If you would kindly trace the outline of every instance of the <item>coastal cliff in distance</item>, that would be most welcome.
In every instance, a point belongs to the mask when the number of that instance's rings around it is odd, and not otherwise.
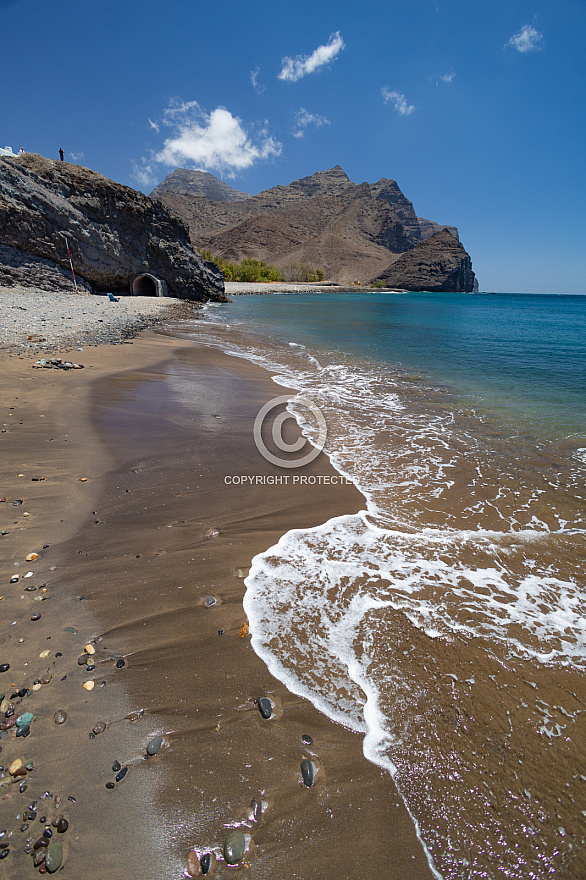
[[[470,292],[474,289],[475,279],[470,258],[461,243],[446,229],[442,229],[392,262],[383,272],[378,274],[370,282],[381,281],[387,287],[413,291],[424,290],[432,292]]]
[[[223,276],[214,264],[203,260],[190,243],[188,226],[160,202],[78,165],[46,159],[38,155],[25,153],[15,158],[0,157],[0,286],[37,287],[71,293],[73,287],[66,242],[66,236],[79,287],[87,291],[129,293],[133,280],[142,275],[156,278],[165,292],[174,297],[196,301],[225,300]],[[153,282],[139,290],[155,294],[157,288]]]
[[[409,270],[403,270],[413,290],[448,290],[471,292],[476,284],[470,258],[459,241],[458,229],[418,217],[410,200],[403,194],[396,181],[384,178],[373,184],[352,182],[338,164],[333,168],[248,197],[207,173],[179,169],[165,179],[152,193],[188,223],[192,243],[199,248],[206,249],[227,262],[239,263],[245,258],[254,258],[286,270],[289,265],[304,265],[323,270],[327,279],[344,284],[379,279],[385,283],[391,264],[410,253]],[[463,271],[455,271],[453,243],[457,244],[468,261]],[[433,238],[432,247],[423,246]]]

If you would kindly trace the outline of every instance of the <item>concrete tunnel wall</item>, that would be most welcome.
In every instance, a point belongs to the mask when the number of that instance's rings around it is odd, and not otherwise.
[[[167,296],[167,287],[166,282],[148,273],[144,273],[135,277],[131,284],[131,294],[135,296]]]

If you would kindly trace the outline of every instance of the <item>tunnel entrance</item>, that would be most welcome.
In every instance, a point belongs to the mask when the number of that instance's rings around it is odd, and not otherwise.
[[[132,295],[137,296],[165,296],[165,283],[151,274],[141,274],[132,281],[131,288]]]

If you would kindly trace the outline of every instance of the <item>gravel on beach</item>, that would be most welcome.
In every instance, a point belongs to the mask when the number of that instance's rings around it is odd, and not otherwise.
[[[107,295],[95,295],[84,293],[65,295],[31,288],[11,287],[0,287],[2,302],[0,313],[0,351],[17,352],[42,352],[53,351],[58,347],[74,347],[108,343],[117,344],[135,336],[142,330],[168,319],[192,317],[202,304],[176,299],[139,296],[121,296],[119,302],[111,302]]]
[[[303,293],[335,291],[345,289],[342,285],[331,283],[312,283],[290,282],[225,282],[225,291],[228,296],[237,295],[283,293]]]

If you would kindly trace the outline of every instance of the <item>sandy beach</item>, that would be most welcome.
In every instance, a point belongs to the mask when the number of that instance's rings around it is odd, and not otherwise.
[[[350,878],[360,874],[405,880],[432,876],[412,822],[388,774],[363,759],[361,736],[334,724],[275,680],[252,650],[242,605],[243,581],[253,556],[271,546],[289,528],[317,525],[332,516],[359,510],[365,501],[352,485],[240,485],[225,478],[235,475],[267,478],[278,471],[261,457],[253,442],[252,426],[260,405],[283,391],[253,364],[177,338],[169,331],[146,331],[131,344],[59,351],[82,362],[84,370],[33,369],[38,353],[2,354],[2,564],[0,660],[0,693],[4,693],[0,762],[0,877],[23,878],[45,870],[38,841],[51,830],[51,871],[61,844],[63,877],[181,877],[189,864],[211,854],[209,873],[222,878],[237,869],[242,877]],[[237,868],[225,864],[225,840],[233,829],[244,833],[248,848]],[[307,475],[337,475],[322,454],[302,471]],[[312,787],[304,785],[300,768],[305,759],[317,770]],[[29,735],[17,736],[23,713],[33,713]],[[272,716],[264,720],[256,701],[269,698]]]

